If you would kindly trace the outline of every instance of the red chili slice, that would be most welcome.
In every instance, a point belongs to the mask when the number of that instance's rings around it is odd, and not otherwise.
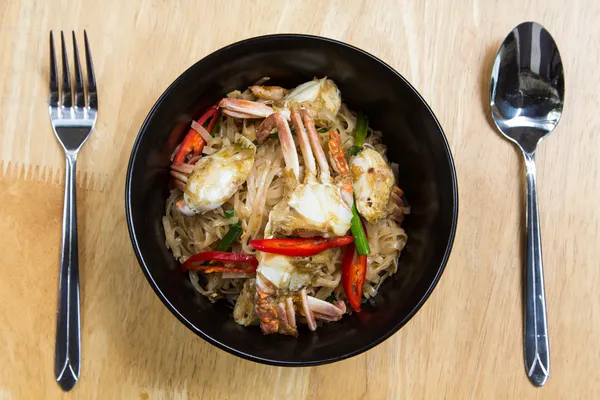
[[[199,133],[192,129],[190,129],[186,135],[173,159],[173,163],[180,163],[184,162],[187,155],[191,153],[193,158],[200,155],[206,142]],[[211,130],[210,125],[214,126],[216,122],[218,114],[218,109],[216,106],[212,106],[204,112],[196,121],[199,125],[203,125],[208,119],[212,117],[212,119],[209,125],[209,131]]]
[[[356,253],[354,244],[350,244],[346,247],[342,263],[342,282],[345,293],[352,308],[357,312],[361,311],[360,305],[363,292],[363,288],[366,275],[367,261],[367,255],[358,256],[355,262]]]
[[[258,264],[257,258],[251,255],[235,253],[215,251],[207,251],[196,254],[190,257],[187,261],[182,264],[181,269],[185,271],[186,270],[202,271],[206,273],[221,272],[250,273],[256,271]],[[243,268],[229,267],[222,264],[223,262],[228,263],[245,263],[249,264],[249,268]],[[205,261],[218,261],[222,263],[216,264],[203,265],[198,263]]]
[[[293,238],[273,239],[251,240],[249,243],[252,248],[259,251],[276,254],[290,256],[312,256],[322,252],[330,248],[339,247],[352,243],[354,239],[352,236],[340,236],[342,237],[328,238],[317,237],[309,238]]]

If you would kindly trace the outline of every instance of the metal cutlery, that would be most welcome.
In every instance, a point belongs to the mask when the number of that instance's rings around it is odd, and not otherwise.
[[[549,32],[536,22],[527,22],[519,25],[506,37],[497,54],[492,72],[490,98],[492,117],[501,133],[521,150],[524,157],[526,173],[526,249],[524,307],[524,356],[527,375],[533,384],[540,387],[546,383],[550,372],[550,357],[543,270],[539,215],[538,210],[535,156],[536,147],[557,125],[561,116],[564,102],[564,75],[562,62],[557,46]]]
[[[62,231],[62,244],[61,249],[55,356],[55,377],[62,389],[67,391],[73,388],[79,378],[81,354],[78,248],[76,200],[76,162],[79,151],[90,135],[97,119],[98,105],[96,83],[87,34],[84,30],[87,83],[84,84],[75,33],[72,33],[74,65],[74,78],[72,86],[66,45],[63,32],[61,32],[62,80],[59,79],[54,47],[53,35],[50,31],[50,62],[49,111],[52,128],[65,153],[66,161],[65,192]]]

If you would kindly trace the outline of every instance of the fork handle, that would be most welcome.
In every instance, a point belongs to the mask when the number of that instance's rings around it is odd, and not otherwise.
[[[65,188],[60,265],[59,288],[55,353],[55,378],[63,390],[68,391],[73,388],[78,379],[80,371],[80,317],[78,249],[76,199],[76,166],[77,152],[69,152],[66,156],[66,171]]]
[[[545,384],[549,376],[550,370],[550,358],[544,282],[540,228],[537,194],[536,171],[534,153],[523,152],[525,156],[526,176],[526,254],[525,287],[525,310],[524,349],[525,363],[529,379],[535,386],[541,386]]]

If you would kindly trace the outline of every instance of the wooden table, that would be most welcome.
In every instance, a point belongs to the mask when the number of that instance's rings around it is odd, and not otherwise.
[[[233,398],[348,399],[532,398],[597,399],[600,388],[600,248],[599,243],[600,151],[600,50],[600,2],[592,0],[541,0],[400,2],[342,1],[267,2],[130,0],[50,1],[5,0],[0,8],[0,206],[0,399],[82,398],[87,399]],[[276,368],[241,360],[202,341],[173,317],[154,294],[140,270],[130,244],[125,220],[124,199],[125,173],[130,150],[143,119],[158,96],[186,67],[222,46],[248,37],[275,32],[305,32],[340,39],[380,57],[409,79],[431,105],[448,136],[456,162],[460,192],[460,218],[453,253],[441,282],[420,312],[398,334],[367,353],[336,364],[312,368]],[[524,20],[535,20],[546,26],[559,44],[566,71],[566,109],[557,131],[538,150],[538,175],[552,359],[552,374],[545,388],[535,389],[525,377],[522,352],[521,293],[523,214],[523,165],[518,152],[491,127],[488,116],[488,85],[492,62],[500,42],[513,27]],[[71,393],[64,395],[54,381],[53,364],[57,283],[63,192],[63,155],[52,133],[47,114],[48,30],[85,30],[89,33],[100,92],[100,116],[94,133],[80,155],[78,195],[82,298],[82,364],[80,381]]]

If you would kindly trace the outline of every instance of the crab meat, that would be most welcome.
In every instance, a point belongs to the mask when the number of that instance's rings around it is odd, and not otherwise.
[[[291,109],[295,105],[300,105],[311,112],[314,116],[321,109],[325,109],[333,115],[337,114],[341,106],[341,93],[333,81],[326,78],[312,80],[302,84],[293,89],[283,100],[283,107]]]
[[[278,101],[283,100],[287,93],[287,90],[279,86],[259,86],[255,85],[249,87],[249,88],[253,95],[260,99]]]
[[[340,186],[332,182],[329,164],[320,143],[313,121],[305,109],[298,112],[292,110],[291,117],[300,146],[304,161],[304,178],[303,183],[297,183],[301,180],[298,174],[299,166],[293,163],[293,157],[288,153],[295,150],[294,140],[288,127],[278,131],[283,150],[286,157],[286,167],[292,172],[291,189],[270,213],[265,232],[266,237],[278,235],[283,236],[342,236],[350,229],[352,216],[351,208],[344,198]],[[257,136],[259,141],[265,137],[263,131],[268,128],[261,126]],[[340,171],[348,171],[347,165],[336,165],[335,170]],[[345,164],[345,158],[333,157],[336,163]],[[339,182],[347,181],[349,175],[342,177]],[[330,141],[338,139],[332,134]],[[292,163],[288,164],[289,159]]]
[[[361,152],[354,156],[350,160],[350,169],[353,179],[353,186],[357,210],[368,222],[373,223],[388,216],[391,210],[388,206],[395,180],[393,172],[391,168],[381,155],[381,154],[370,148],[364,148]]]
[[[255,322],[257,317],[255,309],[254,300],[256,290],[255,285],[255,279],[248,279],[244,284],[243,288],[238,298],[233,312],[233,316],[236,323],[244,326],[248,326]]]
[[[171,166],[171,174],[176,180],[174,184],[184,192],[183,199],[175,204],[184,215],[193,215],[206,212],[219,207],[232,197],[239,188],[246,180],[254,163],[256,151],[256,146],[243,136],[239,136],[234,144],[224,147],[214,154],[199,159],[195,165],[184,163],[176,163]]]

